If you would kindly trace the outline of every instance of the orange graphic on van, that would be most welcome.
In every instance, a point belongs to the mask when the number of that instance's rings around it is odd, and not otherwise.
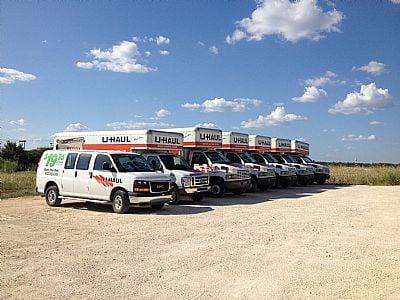
[[[93,176],[93,177],[97,182],[101,184],[105,187],[111,187],[113,186],[113,182],[112,182],[106,178],[100,175],[95,175],[97,176]]]

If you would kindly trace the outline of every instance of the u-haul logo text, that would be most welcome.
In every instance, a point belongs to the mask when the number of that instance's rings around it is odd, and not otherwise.
[[[278,143],[278,147],[283,148],[290,148],[291,146],[290,142],[280,141]]]
[[[260,146],[270,146],[271,144],[271,142],[269,140],[259,139],[257,144]]]
[[[220,134],[206,133],[200,133],[200,140],[213,141],[221,141],[221,137]]]
[[[233,143],[238,144],[248,144],[248,138],[246,137],[234,137],[233,139]]]
[[[130,136],[103,136],[102,139],[102,143],[130,143],[131,141],[129,137]]]
[[[155,136],[155,143],[162,144],[172,144],[177,145],[175,144],[180,144],[179,138],[175,137],[159,136]]]

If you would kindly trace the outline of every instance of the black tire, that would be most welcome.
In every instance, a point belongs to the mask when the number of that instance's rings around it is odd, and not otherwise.
[[[279,180],[279,185],[283,188],[288,188],[290,186],[290,182],[288,181],[283,181],[279,179],[278,181],[277,179],[277,183]]]
[[[130,207],[130,203],[128,195],[125,191],[119,190],[118,190],[113,194],[112,199],[112,205],[114,213],[123,214],[128,212]]]
[[[180,197],[179,190],[174,184],[171,188],[171,201],[167,202],[172,205],[176,205],[179,204],[180,200]]]
[[[248,192],[253,193],[258,191],[258,185],[257,178],[254,176],[252,176],[251,179],[251,184],[249,190],[248,188]]]
[[[241,195],[246,192],[246,189],[241,189],[239,190],[235,190],[231,192],[235,195]]]
[[[318,178],[317,180],[316,178],[316,183],[322,185],[320,184],[324,184],[326,180],[325,178]]]
[[[210,192],[211,197],[218,198],[219,198],[223,197],[225,193],[225,189],[224,182],[219,180],[216,180],[211,183]]]
[[[160,203],[156,204],[152,204],[149,206],[153,209],[154,209],[158,210],[163,208],[165,203]]]
[[[195,194],[196,195],[191,195],[190,197],[193,201],[197,201],[195,202],[203,200],[204,196],[203,195]]]
[[[60,205],[62,200],[59,196],[59,191],[57,186],[53,185],[50,186],[45,189],[45,197],[47,205],[54,207],[58,206]]]

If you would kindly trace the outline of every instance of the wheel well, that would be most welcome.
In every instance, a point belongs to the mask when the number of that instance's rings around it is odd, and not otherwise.
[[[110,194],[110,201],[114,200],[113,199],[113,195],[114,197],[115,192],[119,191],[119,190],[124,192],[127,193],[127,192],[124,188],[120,187],[117,187],[113,188]]]
[[[56,186],[58,189],[58,185],[53,181],[50,181],[46,183],[44,190],[45,191],[51,186]]]

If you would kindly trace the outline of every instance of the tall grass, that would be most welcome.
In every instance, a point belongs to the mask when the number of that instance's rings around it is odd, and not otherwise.
[[[358,166],[350,166],[334,165],[330,165],[331,177],[328,183],[339,184],[368,185],[400,185],[400,166],[382,166],[378,165]]]
[[[35,187],[36,171],[25,171],[23,172],[18,172],[10,173],[0,172],[0,199],[32,195],[35,195]]]
[[[4,172],[9,173],[16,172],[16,171],[18,168],[18,163],[19,162],[15,161],[6,160],[0,157],[0,172]]]

